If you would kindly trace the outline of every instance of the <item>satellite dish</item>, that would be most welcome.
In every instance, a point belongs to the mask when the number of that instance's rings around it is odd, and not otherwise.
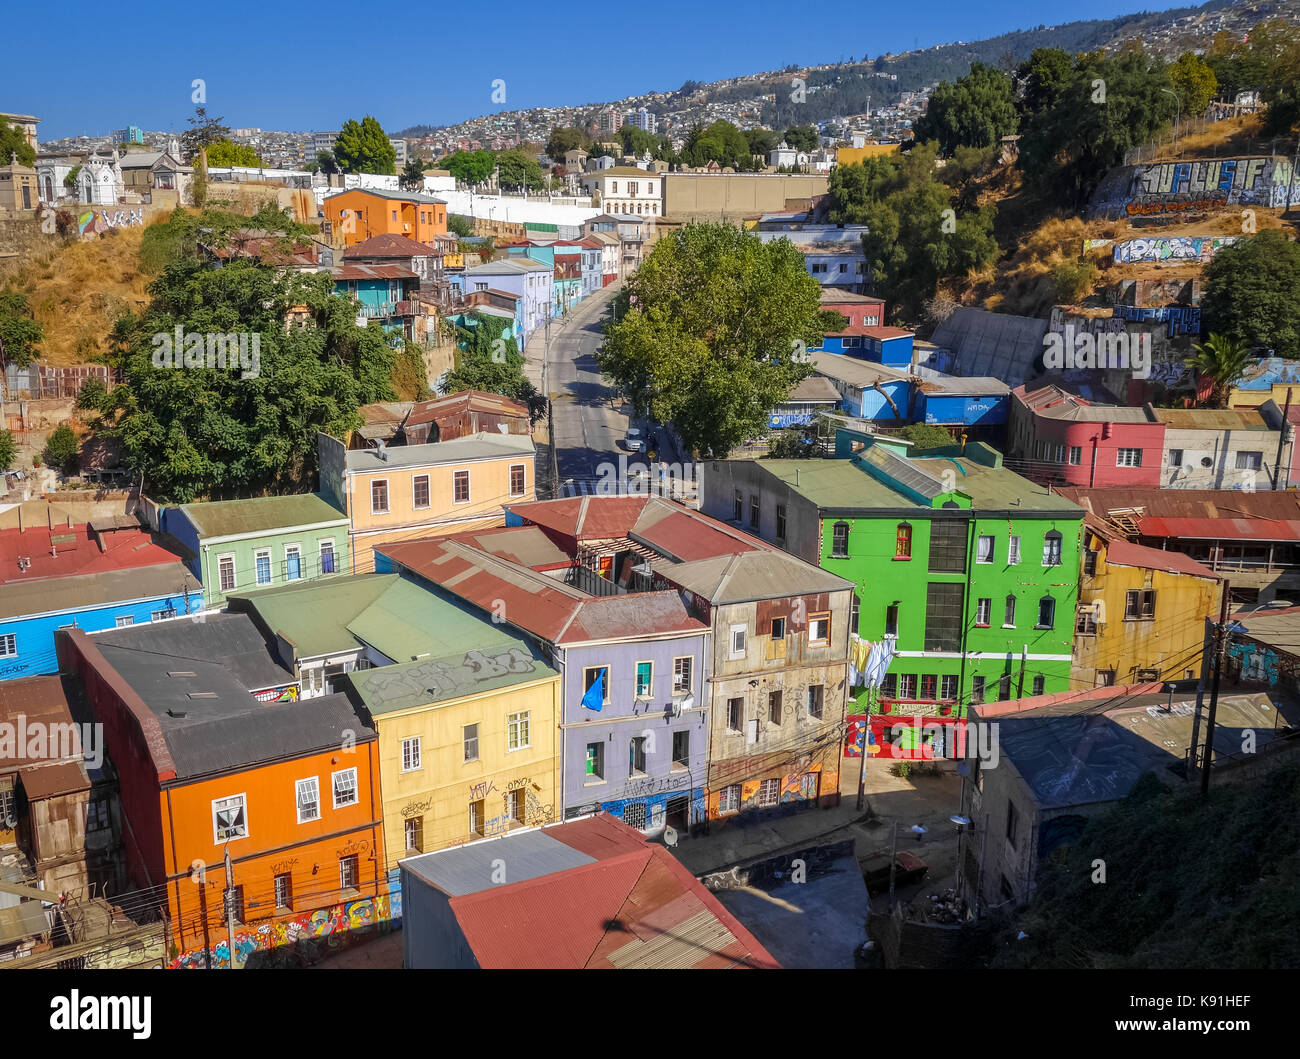
[[[969,826],[971,822],[970,818],[966,816],[958,814],[954,814],[949,818],[951,822],[959,826]]]
[[[670,847],[675,847],[678,843],[678,832],[670,826],[665,828],[664,835],[663,835],[665,844]]]

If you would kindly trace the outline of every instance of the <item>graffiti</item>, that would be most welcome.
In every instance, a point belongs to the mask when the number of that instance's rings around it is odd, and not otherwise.
[[[432,798],[423,802],[417,801],[413,801],[402,807],[400,814],[405,818],[424,813],[430,809],[432,804]]]
[[[689,784],[689,773],[685,772],[676,775],[672,775],[656,778],[646,778],[628,782],[625,786],[623,793],[625,798],[636,798],[679,789]]]
[[[1207,263],[1224,246],[1235,244],[1240,237],[1231,236],[1227,237],[1191,237],[1139,238],[1116,243],[1114,249],[1115,264],[1145,262],[1169,264],[1194,263]]]
[[[1121,280],[1114,290],[1114,303],[1134,306],[1199,305],[1201,292],[1199,279],[1182,278],[1157,279]]]
[[[552,804],[543,804],[530,790],[526,797],[526,806],[525,821],[528,826],[540,826],[554,822],[554,812]]]
[[[367,852],[370,848],[370,842],[367,840],[357,840],[347,844],[343,847],[336,849],[337,856],[342,857],[360,854]]]
[[[470,786],[469,800],[474,801],[481,800],[497,790],[495,783],[491,780],[486,780],[474,784]]]
[[[1150,371],[1150,379],[1168,389],[1192,385],[1193,381],[1189,365],[1185,362],[1174,360],[1163,360],[1152,363]]]
[[[1231,209],[1249,205],[1281,208],[1296,191],[1291,160],[1278,156],[1257,156],[1232,159],[1156,163],[1118,168],[1109,174],[1094,196],[1090,209],[1091,216],[1117,219],[1123,216],[1157,216]]]
[[[393,929],[401,923],[400,889],[392,894],[356,899],[326,908],[260,923],[234,935],[235,966],[280,967],[309,966],[353,943],[367,938],[372,934]],[[231,945],[227,938],[215,942],[208,953],[203,948],[181,952],[168,965],[174,969],[202,969],[208,966],[228,969],[231,965]]]
[[[506,790],[508,792],[528,787],[530,782],[528,778],[518,778],[508,782]]]
[[[1114,245],[1114,239],[1097,238],[1099,239],[1085,239],[1083,242],[1083,249],[1084,255],[1093,250],[1102,249]]]
[[[300,858],[294,857],[270,863],[270,869],[273,874],[282,874],[291,871],[293,867],[298,864]]]
[[[502,814],[486,821],[483,832],[484,836],[493,836],[498,834],[502,834],[508,831],[514,822],[514,818],[507,814]]]
[[[132,208],[98,208],[85,211],[78,216],[78,235],[97,235],[112,229],[127,227],[137,227],[143,225],[144,215],[142,206]]]
[[[1142,307],[1121,305],[1114,307],[1114,318],[1122,320],[1136,322],[1164,322],[1167,327],[1167,337],[1173,338],[1183,334],[1197,336],[1201,333],[1201,309],[1197,306]]]

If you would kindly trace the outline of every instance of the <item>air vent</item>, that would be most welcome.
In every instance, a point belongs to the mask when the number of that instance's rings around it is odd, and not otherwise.
[[[185,718],[187,715],[186,711],[181,711],[173,709],[169,709],[166,711],[168,716],[175,718]]]
[[[192,692],[187,695],[187,697],[192,700],[199,699],[215,699],[218,697],[216,693],[210,692]]]
[[[172,678],[180,678],[195,677],[196,673],[192,671],[168,671],[168,676]]]

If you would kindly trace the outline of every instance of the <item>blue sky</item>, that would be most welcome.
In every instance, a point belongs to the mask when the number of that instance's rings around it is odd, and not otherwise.
[[[680,86],[687,79],[706,81],[787,65],[834,61],[990,36],[1055,20],[1113,17],[1149,6],[1137,0],[1098,0],[1048,9],[1028,0],[922,0],[909,4],[830,0],[807,6],[786,0],[658,0],[566,5],[503,1],[474,4],[255,3],[249,0],[139,8],[106,23],[102,5],[73,1],[59,6],[62,23],[81,26],[87,36],[70,65],[66,40],[57,47],[46,24],[10,25],[0,46],[0,109],[37,115],[41,140],[103,134],[125,126],[182,131],[193,110],[192,81],[205,81],[209,114],[223,116],[227,126],[298,130],[337,129],[345,118],[374,114],[390,132],[416,124],[446,124],[501,110],[548,105],[577,105]],[[491,102],[494,78],[506,81],[506,104]]]

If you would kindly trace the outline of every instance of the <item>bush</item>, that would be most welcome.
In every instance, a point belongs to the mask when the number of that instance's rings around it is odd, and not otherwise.
[[[12,467],[17,458],[18,447],[12,433],[7,429],[0,428],[0,471],[7,470]]]
[[[52,468],[57,468],[65,474],[73,474],[77,467],[78,441],[76,435],[68,425],[64,424],[55,429],[48,437],[43,451],[45,462]]]
[[[1096,265],[1090,261],[1067,261],[1053,267],[1053,281],[1058,302],[1064,304],[1076,304],[1091,293],[1096,275]]]

